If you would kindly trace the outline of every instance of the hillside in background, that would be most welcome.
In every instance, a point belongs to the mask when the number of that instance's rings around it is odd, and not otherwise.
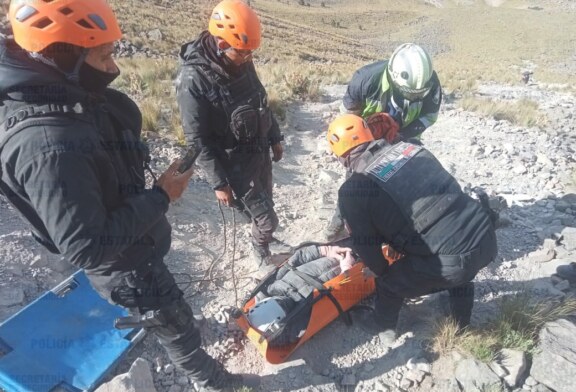
[[[341,1],[337,0],[250,0],[251,4],[262,17],[264,38],[263,44],[256,56],[261,63],[291,62],[309,64],[329,64],[336,68],[348,65],[358,65],[377,58],[387,58],[398,44],[409,41],[420,43],[433,55],[442,80],[457,87],[475,80],[507,82],[518,82],[521,69],[533,70],[539,81],[574,84],[576,80],[576,2],[553,0],[544,1],[518,0],[509,1],[495,0],[478,1],[404,0]],[[111,0],[118,13],[128,39],[139,45],[151,46],[165,54],[175,55],[181,44],[194,38],[207,24],[209,12],[218,1],[184,0],[163,1]],[[159,29],[162,38],[148,39],[148,32]]]

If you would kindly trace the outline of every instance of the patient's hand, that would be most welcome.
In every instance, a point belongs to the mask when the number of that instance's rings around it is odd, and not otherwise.
[[[336,260],[341,261],[345,258],[346,254],[352,251],[352,249],[338,246],[321,246],[320,249],[320,253],[322,256],[331,258]]]
[[[342,273],[352,268],[352,267],[356,262],[356,261],[352,255],[352,254],[351,250],[345,252],[345,256],[340,260],[340,264],[341,272]]]

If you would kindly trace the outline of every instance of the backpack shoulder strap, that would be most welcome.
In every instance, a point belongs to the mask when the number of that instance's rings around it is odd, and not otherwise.
[[[79,116],[85,113],[85,108],[80,102],[73,104],[46,104],[30,105],[19,108],[8,114],[4,122],[0,124],[0,151],[9,139],[22,130],[37,124],[44,123],[46,117],[59,116]]]

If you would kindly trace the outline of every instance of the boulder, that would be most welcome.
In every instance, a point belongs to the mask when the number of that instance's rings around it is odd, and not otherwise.
[[[463,390],[467,392],[481,392],[485,390],[496,389],[502,385],[500,378],[485,364],[470,358],[469,359],[465,359],[457,364],[455,375],[457,380],[462,387]]]
[[[503,349],[500,353],[499,362],[508,374],[503,378],[506,384],[511,387],[519,386],[521,381],[523,381],[526,376],[527,365],[527,361],[525,353],[520,351],[509,349]]]
[[[100,386],[95,392],[157,392],[154,383],[151,371],[150,370],[150,363],[146,360],[142,358],[137,358],[128,372],[117,376],[110,381]]]
[[[561,319],[556,321],[547,323],[540,332],[538,351],[533,360],[531,371],[531,375],[535,380],[549,388],[558,392],[574,392],[574,384],[566,380],[576,380],[576,325],[565,319]]]

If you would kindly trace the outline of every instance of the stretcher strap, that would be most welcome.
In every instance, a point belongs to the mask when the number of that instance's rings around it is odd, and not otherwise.
[[[293,272],[318,291],[319,295],[313,299],[312,304],[309,304],[307,300],[302,300],[292,312],[288,315],[285,318],[281,324],[277,324],[275,330],[267,330],[260,336],[259,341],[261,344],[265,339],[271,341],[281,334],[286,327],[300,312],[310,305],[312,306],[326,296],[328,297],[336,308],[339,314],[339,317],[342,317],[345,323],[350,326],[352,323],[349,313],[345,313],[338,301],[332,294],[330,289],[326,288],[320,281],[305,273],[294,268],[291,268]]]
[[[276,275],[280,267],[286,264],[293,269],[287,261],[284,262],[278,266],[265,277],[245,298],[243,304],[243,308],[249,301],[249,300],[256,296],[259,292],[263,291],[263,287],[268,287],[272,281],[276,279]],[[302,248],[313,245],[318,246],[343,245],[341,244],[351,238],[349,237],[345,237],[337,241],[327,242],[315,242],[311,241],[303,242],[292,248],[292,251],[295,252]]]
[[[328,289],[318,280],[316,278],[294,268],[292,271],[307,283],[319,291],[322,296],[325,295],[329,298],[334,305],[338,311],[340,317],[342,317],[347,325],[351,325],[352,324],[349,314],[345,313],[341,306],[337,300],[332,294],[330,289]]]

